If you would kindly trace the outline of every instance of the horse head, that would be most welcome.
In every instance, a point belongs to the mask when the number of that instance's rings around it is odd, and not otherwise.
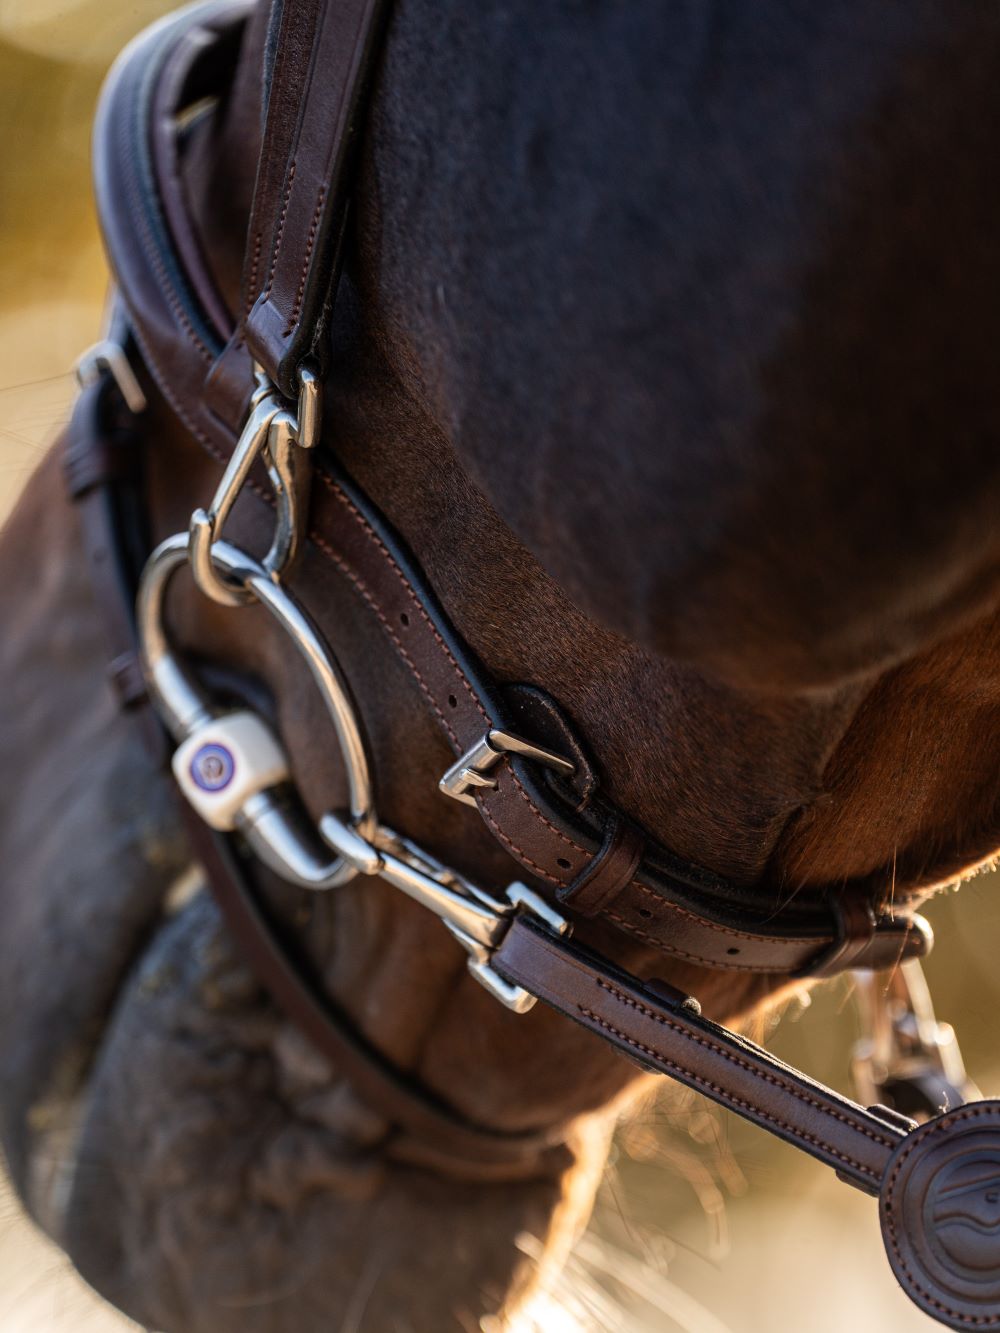
[[[315,510],[346,531],[367,521],[352,486],[378,508],[450,622],[514,713],[538,720],[537,687],[559,702],[544,740],[558,752],[571,719],[574,774],[590,774],[623,823],[607,841],[601,912],[579,910],[575,937],[632,973],[697,998],[707,1018],[737,1025],[802,984],[799,966],[746,961],[752,935],[717,922],[717,954],[685,947],[683,903],[661,930],[655,903],[613,907],[647,842],[696,867],[786,940],[835,894],[846,919],[916,903],[997,851],[995,760],[1000,694],[992,338],[995,179],[981,168],[994,143],[996,18],[983,7],[769,4],[738,13],[663,3],[457,6],[398,0],[388,21],[362,128],[340,287],[331,317]],[[643,1070],[545,1006],[512,1015],[470,976],[465,951],[437,920],[376,876],[312,894],[257,866],[261,899],[359,1039],[478,1133],[522,1145],[495,1158],[401,1126],[274,1007],[243,959],[192,861],[170,784],[107,683],[105,634],[83,555],[89,522],[69,500],[56,454],[36,474],[2,537],[5,602],[0,920],[0,1124],[6,1156],[25,1204],[102,1293],[146,1325],[187,1331],[448,1328],[515,1310],[538,1276],[517,1238],[529,1231],[556,1265],[587,1216],[615,1118],[649,1086]],[[438,784],[457,756],[446,740],[452,696],[424,678],[412,644],[421,606],[386,613],[318,519],[287,584],[332,645],[360,715],[382,821],[462,877],[494,892],[524,876],[552,898],[560,880]],[[209,276],[202,305],[233,331],[246,313],[244,242],[253,205],[270,50],[268,12],[259,6],[222,23],[227,84],[187,104],[175,138],[193,262]],[[180,577],[166,599],[172,645],[217,700],[261,714],[281,737],[304,809],[313,822],[350,804],[344,763],[307,664],[263,607],[221,607]],[[139,349],[134,359],[147,405],[138,426],[145,448],[141,489],[153,538],[183,531],[217,484],[221,460]],[[258,554],[274,523],[261,486],[234,507],[225,535]],[[141,230],[136,201],[108,187],[124,229]],[[169,331],[181,346],[206,340],[180,309]]]

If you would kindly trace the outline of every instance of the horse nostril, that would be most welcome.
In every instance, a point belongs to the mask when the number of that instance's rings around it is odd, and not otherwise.
[[[737,947],[731,947],[727,949],[727,954],[732,955],[736,955],[740,953],[740,949]]]

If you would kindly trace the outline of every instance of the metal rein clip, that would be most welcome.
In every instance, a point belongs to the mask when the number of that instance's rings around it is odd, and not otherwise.
[[[288,411],[273,384],[259,367],[255,371],[257,387],[251,400],[250,414],[208,510],[197,508],[190,519],[190,562],[198,587],[208,596],[224,606],[246,605],[254,596],[240,581],[224,576],[213,558],[213,547],[221,537],[224,525],[258,458],[263,460],[275,494],[277,519],[271,546],[261,563],[272,579],[281,579],[295,559],[306,524],[311,471],[302,453],[313,448],[318,438],[321,418],[321,386],[313,371],[303,366],[299,371],[299,394],[297,415]]]

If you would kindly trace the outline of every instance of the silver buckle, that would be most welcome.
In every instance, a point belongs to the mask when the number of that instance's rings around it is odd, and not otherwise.
[[[87,388],[95,382],[103,371],[107,371],[112,377],[128,408],[133,414],[138,415],[145,411],[147,402],[139,382],[122,346],[112,338],[106,338],[96,343],[84,352],[76,362],[75,371],[77,380],[81,388]]]
[[[444,794],[469,805],[476,806],[475,789],[497,789],[497,780],[488,775],[507,753],[530,759],[566,777],[572,777],[575,772],[575,764],[554,752],[527,741],[513,734],[494,728],[475,744],[445,772],[439,782],[439,788]]]
[[[508,886],[500,900],[441,862],[409,840],[380,825],[371,842],[360,836],[356,827],[329,813],[320,820],[320,830],[327,843],[360,873],[381,877],[433,912],[469,954],[468,971],[500,1002],[516,1013],[525,1013],[533,1007],[537,998],[522,987],[507,982],[491,967],[493,955],[504,939],[513,919],[520,913],[529,913],[555,934],[568,935],[571,924],[525,884],[516,881]]]

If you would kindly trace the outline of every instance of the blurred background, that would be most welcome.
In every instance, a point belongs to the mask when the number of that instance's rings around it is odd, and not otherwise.
[[[619,1138],[591,1227],[563,1277],[536,1305],[532,1327],[551,1333],[675,1333],[771,1333],[808,1328],[811,1333],[928,1333],[932,1326],[898,1291],[883,1257],[874,1202],[837,1182],[832,1173],[693,1096],[674,1090],[649,1106]],[[98,334],[107,277],[90,201],[88,155],[90,124],[101,77],[126,39],[172,6],[157,0],[0,0],[0,125],[4,131],[0,192],[0,522],[68,413],[74,392],[72,362]],[[939,944],[927,968],[939,1013],[957,1025],[970,1071],[987,1095],[1000,1093],[996,1028],[1000,1002],[1000,884],[986,874],[930,906]],[[97,1300],[26,1223],[0,1181],[0,1333],[108,1333],[132,1327]],[[792,1007],[769,1041],[782,1057],[843,1090],[856,1023],[847,980],[815,992],[809,1008]]]

